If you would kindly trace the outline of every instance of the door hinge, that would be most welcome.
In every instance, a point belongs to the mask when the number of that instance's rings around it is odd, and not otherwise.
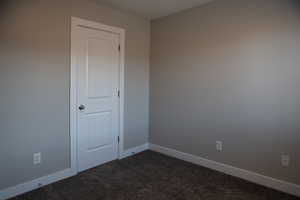
[[[121,50],[121,46],[119,44],[118,49],[119,53]]]
[[[120,99],[120,90],[119,91],[118,89],[117,94]]]
[[[118,143],[120,143],[120,136],[118,136],[117,139]]]

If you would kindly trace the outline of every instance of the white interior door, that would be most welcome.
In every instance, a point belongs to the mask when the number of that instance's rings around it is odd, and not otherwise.
[[[114,33],[78,26],[75,37],[77,76],[77,105],[78,109],[77,116],[77,153],[78,171],[82,171],[99,165],[117,159],[118,155],[119,118],[119,77],[120,55],[119,44],[120,46],[120,36]]]

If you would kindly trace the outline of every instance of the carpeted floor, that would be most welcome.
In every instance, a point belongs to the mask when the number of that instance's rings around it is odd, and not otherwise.
[[[37,190],[12,199],[13,200],[300,200],[300,198],[298,198],[260,186],[214,171],[172,158],[151,151],[147,151],[120,161],[114,161],[109,163],[82,173],[76,176],[50,185]]]

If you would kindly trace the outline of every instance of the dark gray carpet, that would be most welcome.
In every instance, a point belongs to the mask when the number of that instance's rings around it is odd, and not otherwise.
[[[120,161],[114,161],[96,168],[89,170],[71,178],[44,187],[34,191],[15,198],[12,200],[300,200],[300,198],[295,197],[244,181],[240,179],[230,176],[205,168],[194,165],[177,159],[171,158],[151,151],[147,151]]]

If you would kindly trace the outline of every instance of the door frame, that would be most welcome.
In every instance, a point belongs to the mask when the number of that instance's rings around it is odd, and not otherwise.
[[[121,28],[111,26],[96,22],[86,20],[75,17],[71,17],[71,72],[70,95],[70,144],[71,168],[74,173],[78,173],[78,160],[77,153],[78,149],[77,144],[78,144],[77,135],[78,134],[77,125],[78,121],[77,116],[77,73],[76,58],[75,54],[76,50],[75,46],[76,40],[74,36],[77,30],[76,27],[80,26],[92,29],[98,30],[115,33],[120,36],[120,50],[119,83],[119,88],[120,93],[119,104],[119,133],[118,158],[120,159],[122,154],[124,151],[124,96],[125,88],[124,84],[125,76],[124,78],[125,72],[125,30]]]

